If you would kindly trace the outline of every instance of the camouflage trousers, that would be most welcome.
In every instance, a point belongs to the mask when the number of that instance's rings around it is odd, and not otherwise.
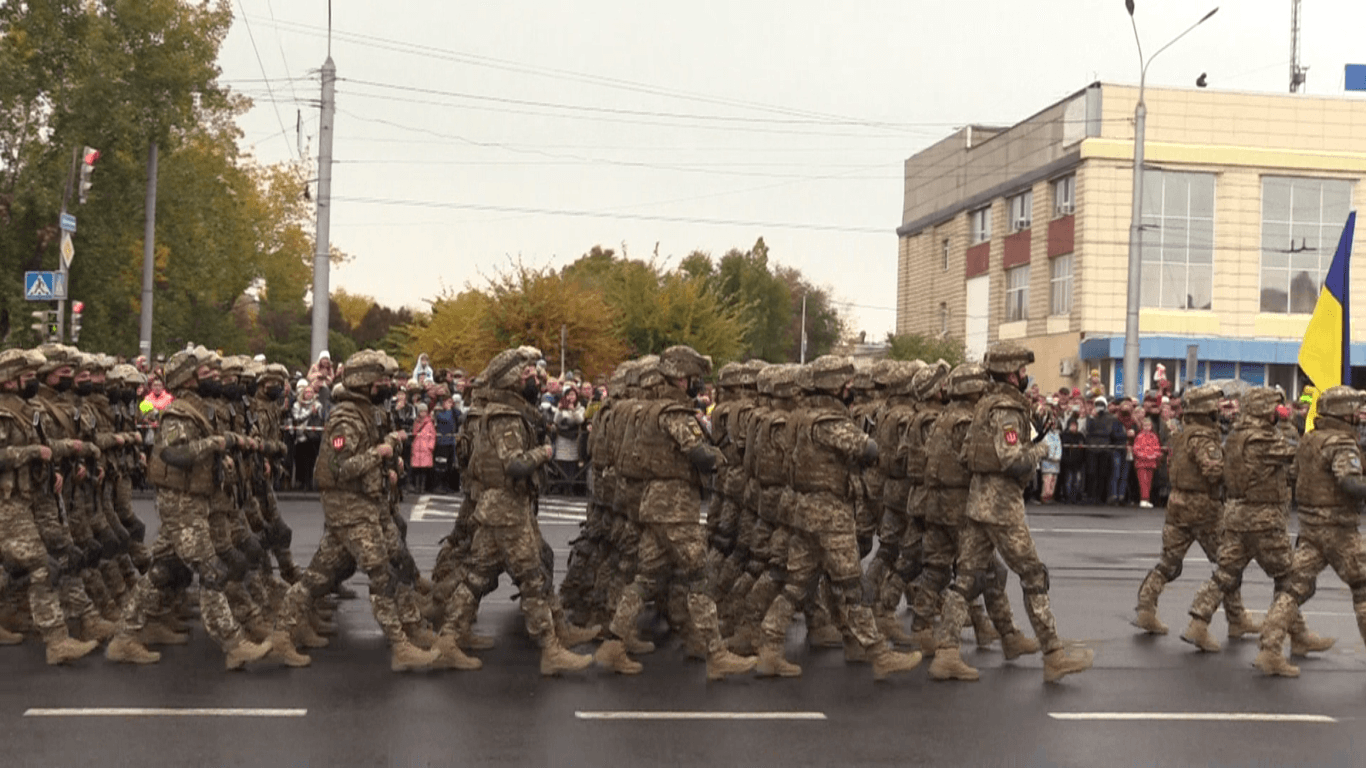
[[[521,594],[520,602],[528,633],[543,646],[554,641],[554,619],[552,611],[552,590],[541,557],[541,539],[531,514],[526,514],[525,518],[512,525],[490,525],[476,522],[460,581],[449,597],[442,633],[460,636],[469,632],[476,616],[480,599],[492,589],[499,574],[505,571],[511,575]]]
[[[924,568],[911,586],[913,622],[913,629],[920,630],[932,627],[941,610],[944,592],[950,585],[960,550],[961,526],[928,523],[924,538]],[[987,614],[998,633],[1004,637],[1018,630],[1014,623],[1013,612],[1005,591],[1007,575],[1006,567],[998,556],[993,555],[986,569],[981,591]],[[968,603],[969,610],[973,610],[976,602]]]
[[[1286,635],[1306,630],[1299,608],[1315,593],[1317,575],[1330,566],[1351,591],[1354,611],[1360,634],[1366,640],[1366,546],[1355,526],[1320,525],[1306,522],[1302,516],[1293,554],[1291,569],[1285,589],[1277,591],[1264,624],[1260,640],[1260,649],[1282,650]]]
[[[1208,622],[1219,605],[1241,586],[1244,570],[1254,559],[1274,584],[1277,594],[1284,590],[1291,572],[1293,553],[1288,531],[1279,528],[1252,531],[1224,530],[1220,533],[1214,573],[1197,591],[1189,612],[1192,617]]]
[[[30,510],[32,500],[25,498],[11,498],[0,501],[0,566],[0,594],[10,587],[11,579],[27,579],[27,602],[35,625],[46,641],[61,639],[66,633],[65,619],[58,594],[53,585],[57,575],[52,572],[48,555]]]
[[[339,575],[356,566],[368,576],[372,612],[386,639],[392,644],[406,640],[396,600],[398,578],[390,562],[390,554],[383,528],[376,519],[363,520],[352,524],[342,525],[326,524],[323,537],[316,552],[299,580],[288,588],[276,624],[277,628],[292,632],[304,621],[314,601],[327,594],[337,582]]]
[[[1175,521],[1168,518],[1162,532],[1162,551],[1158,563],[1147,575],[1139,587],[1137,609],[1142,610],[1157,610],[1159,597],[1165,586],[1181,575],[1185,556],[1193,544],[1198,543],[1212,565],[1217,563],[1219,535],[1218,526],[1214,524],[1190,525]],[[1236,586],[1221,597],[1229,621],[1240,621],[1245,616],[1240,587]]]
[[[935,632],[936,647],[957,649],[961,641],[961,629],[969,619],[969,605],[985,592],[987,583],[994,578],[1004,584],[1005,574],[998,568],[995,555],[999,554],[1005,565],[1020,577],[1026,611],[1032,627],[1044,653],[1062,648],[1048,596],[1049,581],[1047,568],[1039,558],[1027,524],[1023,519],[1002,524],[989,524],[967,519],[959,529],[958,554],[955,578],[949,590],[944,594],[941,621]]]
[[[681,622],[712,652],[723,647],[716,605],[707,593],[708,583],[706,563],[707,544],[705,527],[698,523],[641,523],[637,567],[634,579],[622,592],[608,628],[618,638],[634,637],[638,619],[646,603],[662,595],[669,579],[676,579],[678,590],[675,597],[675,621]]]
[[[852,529],[817,532],[793,530],[788,540],[785,582],[781,591],[767,611],[761,624],[762,642],[767,646],[781,648],[794,613],[819,587],[821,576],[825,577],[833,594],[833,609],[842,631],[864,648],[870,648],[883,640],[870,607],[862,603],[860,556],[857,535]]]
[[[240,633],[240,626],[234,618],[223,591],[224,565],[216,556],[209,527],[207,498],[168,489],[160,489],[157,498],[157,508],[161,523],[151,549],[153,553],[163,553],[161,563],[156,562],[138,581],[121,620],[120,633],[135,633],[144,626],[147,615],[173,602],[173,591],[179,587],[170,576],[170,568],[165,561],[172,555],[198,576],[200,584],[200,609],[205,628],[210,637],[221,645]]]

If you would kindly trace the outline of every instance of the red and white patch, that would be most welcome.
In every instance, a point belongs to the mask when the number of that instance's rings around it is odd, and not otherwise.
[[[335,436],[332,441],[332,445],[334,449],[339,451],[343,449],[345,445],[345,436]]]
[[[1007,427],[1004,431],[1004,439],[1007,444],[1013,446],[1018,444],[1019,440],[1019,436],[1017,430],[1012,427]]]

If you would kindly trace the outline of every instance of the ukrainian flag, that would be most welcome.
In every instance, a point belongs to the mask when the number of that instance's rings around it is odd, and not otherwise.
[[[1320,393],[1330,387],[1350,383],[1350,290],[1349,265],[1354,233],[1355,210],[1348,218],[1301,346],[1298,358],[1299,366],[1312,381]],[[1316,396],[1306,420],[1306,428],[1311,430],[1316,412]]]

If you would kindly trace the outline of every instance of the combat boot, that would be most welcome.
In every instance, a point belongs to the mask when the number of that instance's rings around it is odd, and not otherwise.
[[[802,669],[799,665],[789,662],[784,657],[780,648],[765,646],[759,649],[755,669],[756,676],[765,677],[775,676],[780,677],[799,677],[802,673]]]
[[[877,619],[877,626],[882,635],[895,645],[906,647],[912,647],[917,644],[911,634],[907,633],[895,616],[885,616]]]
[[[921,663],[923,656],[918,650],[905,653],[895,651],[885,643],[879,643],[870,650],[870,653],[875,681],[881,681],[891,674],[913,670]]]
[[[98,646],[97,642],[92,640],[80,641],[64,636],[59,639],[48,642],[46,648],[46,663],[50,665],[58,665],[77,660],[85,656]]]
[[[429,627],[424,624],[417,624],[404,627],[404,631],[412,644],[420,649],[429,650],[434,647],[438,639],[436,633]]]
[[[1198,618],[1193,618],[1187,629],[1183,632],[1181,639],[1198,647],[1201,651],[1213,653],[1220,651],[1221,647],[1219,643],[1210,632],[1208,622]]]
[[[1034,654],[1040,652],[1040,644],[1036,638],[1026,636],[1021,632],[1017,630],[1006,635],[1002,640],[1002,650],[1006,660],[1012,660],[1024,655]]]
[[[969,608],[969,617],[973,627],[977,648],[988,648],[996,641],[1002,638],[990,621],[984,610],[979,604],[974,602]]]
[[[869,650],[860,645],[852,636],[843,640],[844,656],[846,663],[866,663],[870,661],[870,655]],[[885,646],[885,641],[881,641],[878,645]]]
[[[939,680],[951,680],[974,681],[978,680],[980,676],[978,670],[970,666],[962,660],[959,648],[939,648],[929,667],[929,674],[932,679]]]
[[[1055,682],[1066,675],[1083,671],[1091,667],[1094,659],[1094,652],[1088,648],[1058,648],[1044,655],[1044,682]]]
[[[117,629],[115,625],[92,611],[81,617],[81,633],[84,639],[105,642],[114,636]]]
[[[0,625],[0,645],[17,645],[22,643],[24,639],[24,635],[19,632],[14,632]]]
[[[108,660],[121,663],[149,664],[158,662],[161,657],[160,653],[149,650],[129,634],[119,634],[111,639],[106,649],[105,655]]]
[[[739,656],[722,647],[706,655],[707,679],[711,681],[720,680],[728,676],[742,674],[753,670],[757,663],[757,658],[753,656]]]
[[[556,625],[556,634],[563,645],[568,648],[590,642],[599,636],[601,628],[598,624],[585,627],[580,627],[563,620]]]
[[[1266,675],[1292,677],[1299,677],[1300,669],[1290,663],[1279,651],[1271,649],[1262,649],[1253,662],[1253,666]]]
[[[482,660],[465,655],[452,635],[440,635],[432,649],[441,655],[430,665],[435,669],[449,669],[469,671],[482,669]]]
[[[543,647],[541,656],[540,667],[542,676],[556,676],[562,672],[582,670],[594,662],[594,656],[577,654],[566,649],[552,636],[547,644]]]
[[[262,616],[257,616],[242,623],[242,628],[247,638],[256,643],[261,643],[266,641],[271,635],[273,628]]]
[[[646,655],[654,652],[656,648],[653,642],[640,639],[634,630],[627,636],[621,640],[627,652],[634,655]]]
[[[913,642],[911,647],[920,650],[924,657],[932,657],[935,655],[937,648],[933,635],[933,628],[914,629],[911,633]]]
[[[707,660],[710,656],[710,652],[707,645],[698,634],[697,632],[690,630],[683,631],[683,646],[685,653],[685,658],[692,660]]]
[[[441,655],[437,650],[421,650],[406,638],[392,645],[391,656],[391,670],[395,672],[414,670],[428,667]]]
[[[298,652],[287,631],[283,630],[276,630],[270,634],[269,643],[271,648],[268,659],[292,667],[305,667],[311,665],[311,657]]]
[[[187,633],[175,632],[160,622],[149,622],[138,632],[137,639],[142,645],[180,645],[187,644],[190,638]]]
[[[489,650],[495,647],[496,644],[492,637],[478,634],[470,630],[458,636],[457,641],[461,648],[465,650]]]
[[[310,611],[307,615],[308,620],[314,631],[321,635],[335,635],[338,631],[336,624],[329,620],[322,617],[319,613]]]
[[[843,636],[834,624],[827,624],[813,629],[809,629],[806,638],[808,646],[812,648],[841,648],[844,644]]]
[[[1138,608],[1133,622],[1134,626],[1149,634],[1162,635],[1168,634],[1169,628],[1158,617],[1155,608]],[[1230,637],[1234,637],[1232,626],[1230,624]]]
[[[726,638],[725,644],[731,651],[740,655],[749,655],[755,652],[758,639],[758,632],[754,625],[747,623],[741,625],[732,636]]]
[[[1248,614],[1243,613],[1236,619],[1228,618],[1228,639],[1238,639],[1246,635],[1259,635],[1262,630],[1262,623],[1252,619]]]
[[[631,659],[622,641],[615,639],[608,639],[598,648],[593,657],[596,664],[600,667],[611,670],[619,674],[630,675],[637,674],[643,670],[643,665]]]
[[[331,643],[328,639],[320,635],[314,630],[309,622],[304,621],[298,623],[293,632],[294,638],[297,644],[312,649],[327,647]]]
[[[1336,638],[1324,637],[1312,632],[1307,632],[1297,637],[1291,636],[1291,656],[1305,657],[1310,653],[1323,652],[1331,649],[1336,642]]]
[[[263,658],[271,651],[272,647],[269,643],[264,642],[256,643],[247,638],[243,632],[240,631],[224,644],[225,660],[225,669],[230,670],[242,669],[247,663],[257,661]]]

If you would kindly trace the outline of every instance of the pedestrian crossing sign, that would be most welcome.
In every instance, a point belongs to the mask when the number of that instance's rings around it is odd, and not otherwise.
[[[25,273],[24,287],[25,299],[31,301],[66,300],[67,294],[66,275],[60,272],[48,271],[30,271]]]

